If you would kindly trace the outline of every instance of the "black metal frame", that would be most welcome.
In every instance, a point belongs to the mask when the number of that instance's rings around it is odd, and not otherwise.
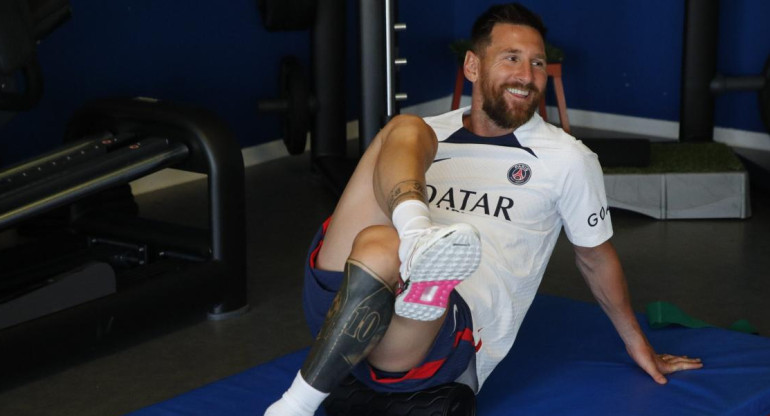
[[[359,141],[362,151],[367,148],[377,133],[387,123],[387,106],[386,73],[385,68],[388,62],[385,51],[385,18],[386,12],[384,3],[380,0],[362,0],[360,6],[360,41],[361,113],[359,123]]]
[[[713,141],[714,113],[714,96],[709,86],[716,74],[717,48],[718,39],[717,35],[719,0],[686,0],[681,93],[679,141],[684,142]]]
[[[361,0],[360,5],[360,41],[361,111],[359,127],[359,142],[362,153],[371,143],[378,131],[393,117],[399,113],[398,101],[405,98],[406,94],[396,92],[398,83],[397,64],[405,65],[406,59],[396,59],[397,39],[396,32],[405,28],[405,24],[396,24],[397,0]]]
[[[56,151],[0,172],[0,181],[9,181],[0,193],[0,230],[33,221],[37,216],[69,208],[70,214],[81,201],[127,185],[129,181],[170,166],[178,169],[206,174],[208,179],[209,229],[203,230],[142,219],[131,215],[115,218],[116,214],[94,215],[85,214],[70,218],[66,235],[81,234],[88,237],[90,243],[101,246],[133,246],[143,253],[145,247],[158,247],[162,251],[146,257],[139,265],[122,272],[126,277],[118,282],[116,293],[35,320],[33,326],[39,326],[41,320],[59,320],[52,315],[72,316],[93,310],[106,311],[140,308],[140,298],[170,296],[186,286],[199,288],[215,304],[209,311],[209,319],[221,319],[244,313],[247,309],[246,247],[244,167],[240,147],[225,124],[215,114],[203,109],[144,99],[107,99],[89,103],[74,114],[65,136],[66,145]],[[83,154],[84,160],[77,163],[59,163],[63,155]]]

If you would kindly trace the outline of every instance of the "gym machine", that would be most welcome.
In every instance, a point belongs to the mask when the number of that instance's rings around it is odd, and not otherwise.
[[[208,306],[208,318],[216,320],[238,315],[247,311],[244,169],[240,147],[223,121],[208,110],[145,98],[131,99],[111,98],[88,103],[73,115],[64,134],[64,144],[55,150],[0,170],[0,339],[4,351],[22,347],[19,341],[34,338],[50,343],[44,334],[56,332],[60,337],[76,337],[69,329],[84,321],[97,324],[97,331],[108,330],[114,319],[148,310],[155,322],[163,319],[156,314],[171,314],[170,305]],[[1,0],[0,11],[0,110],[8,113],[33,109],[43,94],[43,82],[34,45],[71,16],[68,0]],[[208,178],[208,227],[202,229],[140,217],[129,182],[167,167],[205,174]]]
[[[258,111],[281,113],[283,140],[289,153],[295,156],[304,153],[310,131],[311,166],[324,177],[334,193],[340,195],[359,158],[350,159],[347,155],[345,108],[345,63],[346,5],[344,0],[258,0],[258,6],[264,26],[271,31],[302,30],[311,29],[312,59],[312,83],[307,80],[300,60],[292,55],[281,58],[278,84],[280,92],[279,98],[259,100]],[[361,0],[360,5],[360,23],[361,111],[359,127],[359,155],[363,153],[378,132],[398,111],[398,102],[407,99],[407,94],[397,92],[397,69],[407,63],[406,59],[397,57],[396,33],[407,29],[404,23],[394,23],[396,0]]]
[[[307,80],[299,59],[293,56],[287,56],[281,59],[279,76],[280,98],[259,100],[258,112],[281,112],[283,129],[283,140],[290,154],[297,155],[304,153],[309,130],[311,143],[310,149],[311,167],[320,173],[335,194],[340,195],[355,166],[355,162],[347,158],[345,90],[345,70],[346,0],[258,0],[258,7],[264,26],[270,31],[303,30],[310,29],[312,56],[312,82]]]
[[[679,138],[680,142],[708,142],[713,140],[714,118],[714,103],[715,95],[734,91],[757,91],[760,115],[766,129],[770,132],[770,56],[766,59],[763,71],[757,75],[747,76],[725,76],[716,72],[718,36],[717,31],[719,20],[719,0],[686,0],[683,61],[680,110],[681,116]]]
[[[10,328],[61,311],[79,308],[106,311],[121,307],[137,308],[143,296],[157,297],[170,296],[183,289],[198,287],[212,305],[208,317],[217,320],[244,313],[247,308],[243,161],[239,147],[226,127],[213,113],[201,109],[147,99],[104,99],[87,104],[73,115],[65,135],[65,145],[53,151],[0,171],[0,230],[14,242],[0,251],[3,274],[0,280],[0,329]],[[201,229],[141,218],[127,183],[167,167],[206,174],[208,178],[209,228]]]
[[[397,12],[397,0],[368,1],[363,0],[360,7],[360,36],[361,113],[359,127],[359,143],[362,151],[367,148],[378,132],[392,117],[399,113],[398,103],[408,99],[408,94],[398,91],[398,83],[397,72],[399,67],[407,64],[407,59],[398,56],[397,33],[407,29],[407,25],[402,22],[395,23]]]

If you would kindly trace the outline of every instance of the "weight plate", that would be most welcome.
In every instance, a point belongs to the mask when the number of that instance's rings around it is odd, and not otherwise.
[[[308,83],[301,64],[297,57],[287,56],[281,60],[279,81],[281,96],[288,104],[288,109],[283,115],[282,123],[283,129],[283,140],[289,153],[293,155],[298,155],[304,152],[306,145],[311,116],[309,101],[310,95]]]

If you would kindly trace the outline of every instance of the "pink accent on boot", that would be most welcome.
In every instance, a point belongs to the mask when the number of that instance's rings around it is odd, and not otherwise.
[[[444,313],[449,301],[449,294],[457,285],[474,273],[480,263],[481,253],[481,242],[477,231],[471,225],[459,223],[444,227],[433,227],[424,231],[424,233],[415,243],[410,254],[401,266],[402,277],[405,281],[405,289],[396,297],[395,314],[410,319],[429,321],[440,318]]]
[[[416,282],[412,284],[403,300],[408,303],[415,303],[430,306],[445,307],[449,300],[449,295],[455,286],[461,282],[461,280],[446,280],[442,281],[438,281]]]

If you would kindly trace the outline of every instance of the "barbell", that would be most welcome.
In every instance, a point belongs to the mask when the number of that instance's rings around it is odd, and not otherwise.
[[[311,121],[313,115],[317,109],[317,100],[311,93],[303,67],[299,59],[293,56],[285,56],[280,60],[279,81],[279,88],[280,94],[279,98],[258,101],[258,112],[281,112],[283,140],[290,155],[298,155],[304,152],[307,140],[307,134],[310,129]]]
[[[761,118],[766,129],[770,132],[770,56],[768,56],[764,66],[763,72],[758,75],[748,76],[725,76],[721,74],[716,75],[710,84],[710,89],[712,93],[718,94],[735,91],[758,91],[758,102]]]

